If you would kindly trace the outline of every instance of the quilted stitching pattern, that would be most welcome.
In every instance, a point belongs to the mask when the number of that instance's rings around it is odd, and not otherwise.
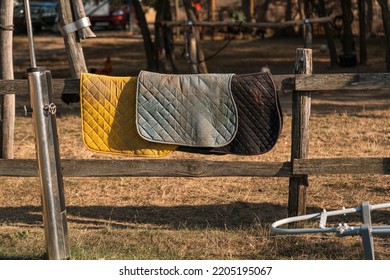
[[[136,78],[128,77],[112,77],[101,75],[82,73],[80,79],[80,85],[82,132],[83,141],[86,147],[93,151],[111,154],[123,154],[131,156],[140,156],[159,157],[171,154],[178,146],[152,143],[144,140],[138,134],[135,125],[135,104]]]
[[[137,128],[140,136],[149,141],[160,143],[168,143],[193,147],[218,147],[226,145],[233,140],[237,130],[237,110],[231,92],[230,86],[232,74],[188,74],[184,75],[162,74],[143,71],[139,74],[137,85],[136,115]]]
[[[272,149],[275,145],[282,129],[283,120],[278,96],[270,73],[258,73],[254,74],[235,75],[232,79],[232,92],[238,109],[239,119],[239,126],[237,134],[233,141],[227,146],[212,150],[212,152],[240,154],[245,155],[254,155],[266,153]]]

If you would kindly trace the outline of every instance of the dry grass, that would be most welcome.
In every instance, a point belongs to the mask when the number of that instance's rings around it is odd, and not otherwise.
[[[288,179],[284,178],[145,178],[64,178],[72,259],[359,259],[363,257],[360,237],[338,238],[331,234],[321,235],[279,236],[270,230],[270,223],[287,216]],[[390,103],[388,93],[375,98],[366,93],[364,101],[350,96],[314,96],[311,129],[310,157],[390,157]],[[0,192],[0,258],[14,258],[41,259],[44,254],[44,239],[40,203],[39,178],[16,178],[2,177]],[[390,190],[390,176],[365,175],[311,176],[307,202],[309,213],[355,206],[366,200],[373,204],[388,202]],[[81,124],[78,110],[61,106],[57,117],[59,132],[61,156],[65,158],[124,158],[119,156],[107,156],[91,152],[84,147],[81,138]],[[288,107],[289,96],[282,96],[285,115],[283,132],[275,149],[265,155],[250,157],[224,156],[217,157],[176,152],[169,158],[191,158],[227,160],[289,161],[291,120]],[[15,137],[15,158],[35,158],[35,152],[31,118],[17,115]],[[388,236],[375,238],[375,251],[377,259],[390,259]],[[373,223],[378,224],[389,224],[390,214],[387,210],[373,212]],[[335,224],[342,222],[359,223],[359,217],[352,215],[329,221]],[[118,38],[119,45],[123,38]]]

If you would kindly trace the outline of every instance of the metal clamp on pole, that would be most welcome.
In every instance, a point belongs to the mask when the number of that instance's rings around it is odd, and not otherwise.
[[[42,207],[47,253],[48,258],[53,260],[62,259],[68,259],[70,256],[68,242],[68,234],[65,202],[63,188],[63,182],[62,171],[60,161],[59,147],[55,114],[56,112],[56,107],[52,101],[52,96],[53,90],[51,72],[42,67],[37,67],[35,58],[30,9],[29,0],[24,0],[27,29],[29,44],[31,67],[27,69],[28,78],[28,82],[34,127],[36,147],[36,154],[38,163],[39,175],[41,186]]]
[[[91,23],[89,17],[85,17],[73,22],[68,24],[62,27],[62,32],[66,34],[69,34],[77,31],[83,28],[91,26]]]

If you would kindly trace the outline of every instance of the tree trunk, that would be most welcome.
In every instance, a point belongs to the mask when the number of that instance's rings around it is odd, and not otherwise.
[[[359,48],[360,60],[360,64],[365,65],[367,64],[367,45],[366,38],[367,40],[366,21],[366,0],[360,0],[359,2],[358,0],[359,16]]]
[[[169,0],[162,0],[157,3],[157,11],[155,23],[155,42],[156,58],[156,62],[157,68],[159,72],[167,73],[178,72],[174,64],[173,43],[173,36],[171,28],[166,26],[162,26],[160,23],[164,20],[168,21],[172,21],[172,17],[171,13]]]
[[[196,46],[197,52],[197,60],[195,61],[190,62],[192,63],[196,63],[197,65],[198,71],[196,72],[201,73],[208,73],[207,66],[204,60],[205,59],[203,51],[200,46],[199,44],[200,40],[200,36],[199,31],[197,27],[192,27],[193,32],[195,37],[197,48]],[[191,7],[191,1],[189,0],[185,0],[183,1],[187,16],[188,20],[192,21],[193,22],[197,22],[196,17]]]
[[[272,0],[265,0],[263,4],[260,6],[259,11],[257,14],[257,22],[265,22],[266,16],[267,11],[270,4],[271,4]],[[292,0],[288,0],[290,1]]]
[[[210,0],[209,18],[209,21],[214,21],[212,22],[216,21],[216,0]]]
[[[375,0],[368,0],[366,1],[367,5],[367,18],[366,22],[367,24],[367,28],[368,36],[371,36],[372,32],[373,24],[373,1]]]
[[[385,33],[386,53],[386,66],[388,71],[390,71],[390,22],[389,7],[387,1],[388,0],[378,0],[380,6],[381,6],[383,22],[384,29]]]
[[[330,23],[324,23],[324,28],[327,40],[329,51],[331,66],[336,66],[338,63],[336,46],[334,41],[332,27],[331,29]],[[327,16],[325,4],[324,0],[319,0],[318,11],[318,15],[321,17],[325,17]]]
[[[241,9],[245,16],[247,22],[249,20],[250,16],[249,1],[251,0],[241,0]]]
[[[352,17],[352,7],[351,0],[341,0],[341,4],[343,15],[343,48],[344,54],[350,55],[349,54],[353,53],[354,49],[353,35],[352,30],[351,24],[352,20],[351,15]]]
[[[174,0],[174,20],[177,21],[179,20],[179,0]],[[174,34],[177,37],[181,36],[180,35],[180,27],[175,26],[174,28],[173,26]]]
[[[298,1],[300,18],[303,19],[310,18],[311,6],[311,5],[308,0],[300,0]],[[308,24],[304,24],[302,28],[303,28],[304,47],[307,48],[312,48],[312,28],[311,23],[306,23]]]
[[[132,2],[138,22],[139,25],[141,29],[141,33],[142,33],[147,61],[147,69],[154,71],[158,68],[155,62],[155,55],[154,57],[155,52],[155,48],[151,38],[151,36],[147,23],[142,7],[142,6],[139,1],[132,1]]]
[[[1,46],[0,55],[0,63],[1,79],[8,80],[13,80],[14,78],[12,44],[13,40],[13,0],[2,0],[0,3],[0,42]],[[14,157],[14,151],[13,147],[14,143],[14,134],[15,112],[15,95],[0,95],[0,107],[1,111],[0,122],[0,143],[1,147],[0,152],[0,158],[11,159]]]
[[[164,18],[164,12],[167,0],[161,0],[156,3],[156,7],[155,30],[155,41],[154,41],[156,65],[157,67],[157,72],[164,73],[168,72],[167,71],[166,58],[164,34],[164,28],[161,24],[161,22]]]
[[[292,0],[287,0],[286,3],[285,17],[285,21],[289,21],[292,20]]]
[[[243,11],[247,22],[251,22],[254,17],[254,0],[241,0],[241,4],[242,10]]]

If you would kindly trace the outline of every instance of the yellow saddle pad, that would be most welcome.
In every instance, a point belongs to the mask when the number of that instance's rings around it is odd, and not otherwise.
[[[123,154],[131,156],[137,156],[160,157],[171,154],[178,147],[174,145],[161,144],[148,142],[140,137],[137,132],[135,119],[136,77],[115,77],[85,73],[82,73],[80,77],[80,98],[81,106],[82,136],[85,146],[92,151],[113,154]]]

